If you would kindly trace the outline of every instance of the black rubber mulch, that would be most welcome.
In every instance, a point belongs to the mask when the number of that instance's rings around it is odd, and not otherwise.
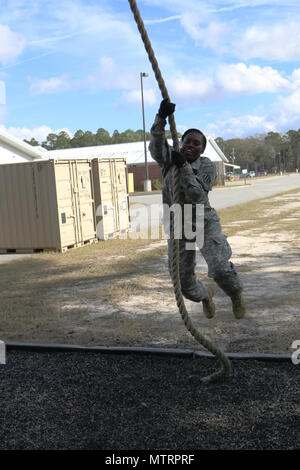
[[[299,373],[300,367],[288,362],[267,362],[248,360],[232,360],[233,374],[218,383],[203,385],[198,380],[220,367],[214,358],[185,358],[145,355],[124,355],[83,352],[51,352],[43,353],[20,351],[8,351],[6,365],[0,365],[0,424],[0,449],[81,450],[166,450],[191,449],[195,450],[282,449],[300,449],[300,388]]]

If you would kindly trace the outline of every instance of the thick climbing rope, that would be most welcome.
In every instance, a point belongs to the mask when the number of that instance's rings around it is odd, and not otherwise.
[[[170,231],[172,239],[172,281],[177,305],[182,318],[187,329],[196,340],[205,348],[218,358],[222,365],[221,369],[208,376],[202,378],[201,381],[205,383],[209,383],[220,379],[231,371],[231,365],[227,356],[219,349],[215,346],[196,329],[191,320],[188,314],[181,291],[181,287],[179,271],[179,240],[172,235],[172,218]],[[159,87],[163,98],[169,98],[168,92],[146,30],[141,16],[135,0],[128,0],[147,53]],[[180,199],[180,177],[179,170],[175,165],[172,167],[173,189],[173,204],[179,203]],[[168,117],[172,137],[174,150],[179,151],[180,148],[174,116],[173,114]]]

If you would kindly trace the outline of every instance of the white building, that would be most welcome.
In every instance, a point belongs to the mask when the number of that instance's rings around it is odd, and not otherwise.
[[[41,147],[37,146],[35,147],[13,136],[4,130],[5,129],[0,128],[0,164],[11,163],[17,163],[29,161],[33,161],[43,159],[49,159],[47,150]]]

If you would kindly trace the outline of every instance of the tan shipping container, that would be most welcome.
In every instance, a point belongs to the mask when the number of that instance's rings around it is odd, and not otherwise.
[[[19,251],[30,251],[47,250],[64,251],[68,248],[82,246],[87,243],[96,241],[95,210],[90,160],[48,160],[44,161],[0,165],[0,251],[14,250]]]
[[[97,158],[92,160],[93,170],[93,178],[95,199],[96,215],[96,230],[97,236],[101,241],[116,235],[128,231],[130,226],[129,207],[128,179],[127,170],[126,159],[122,158],[113,158],[101,159]]]

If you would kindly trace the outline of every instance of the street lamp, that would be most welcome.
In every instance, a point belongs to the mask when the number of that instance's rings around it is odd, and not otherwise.
[[[143,82],[143,77],[147,77],[150,76],[146,73],[140,72],[141,88],[142,107],[143,123],[144,143],[145,166],[145,177],[144,190],[150,190],[151,192],[151,182],[149,182],[149,178],[148,167],[147,158],[146,137],[145,122],[144,103]]]

